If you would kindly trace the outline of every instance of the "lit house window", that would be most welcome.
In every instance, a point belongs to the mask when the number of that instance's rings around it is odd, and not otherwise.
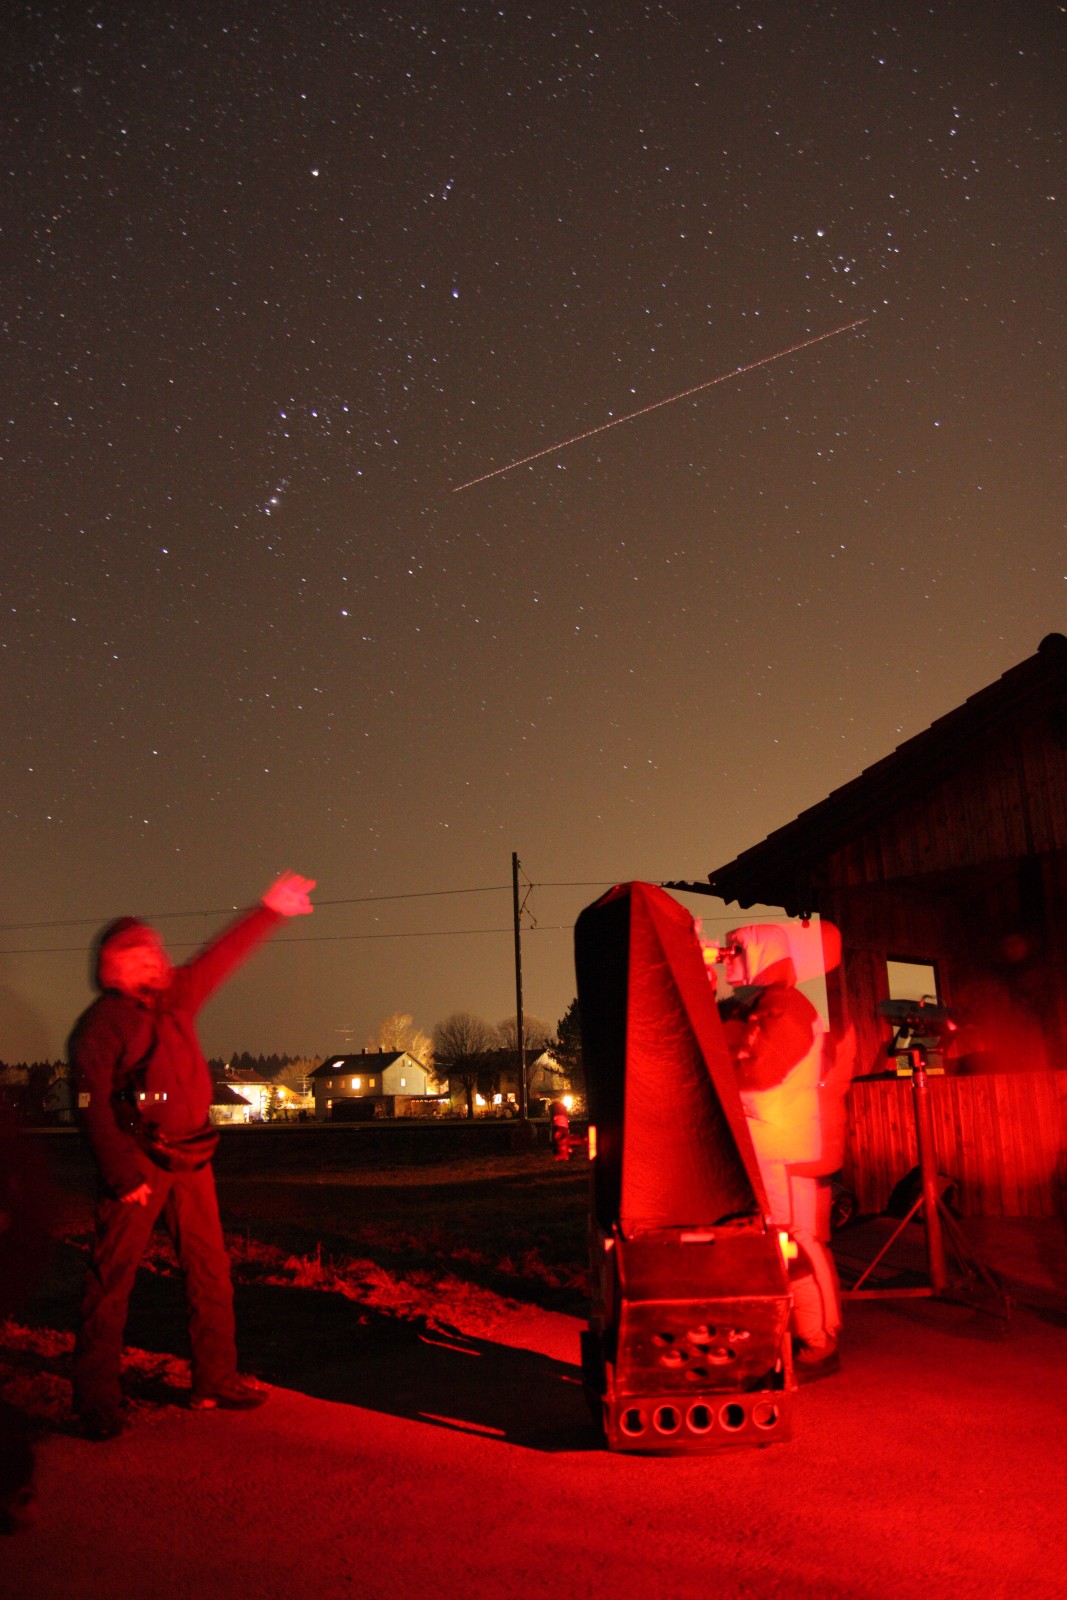
[[[360,1089],[362,1085],[361,1077],[353,1077],[351,1081],[351,1087],[356,1090]]]
[[[406,1079],[401,1077],[400,1082],[400,1087],[402,1088],[406,1087]]]
[[[368,1087],[372,1089],[376,1087],[376,1081],[373,1077],[368,1080]]]

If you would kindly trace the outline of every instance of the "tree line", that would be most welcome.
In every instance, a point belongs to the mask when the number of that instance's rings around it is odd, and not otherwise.
[[[463,1095],[469,1116],[473,1115],[475,1094],[489,1098],[498,1091],[502,1074],[510,1069],[518,1055],[517,1018],[513,1015],[493,1025],[470,1011],[457,1011],[435,1024],[429,1034],[418,1028],[410,1014],[395,1011],[381,1021],[366,1048],[405,1051],[424,1066],[440,1091]],[[69,1065],[63,1060],[8,1064],[0,1062],[0,1101],[26,1123],[46,1123],[55,1119],[59,1105],[72,1105]],[[546,1070],[558,1079],[558,1090],[584,1094],[578,1000],[574,999],[554,1028],[534,1014],[524,1015],[522,1044],[527,1063],[547,1055]],[[304,1081],[324,1058],[238,1051],[227,1057],[209,1057],[208,1066],[214,1077],[247,1076],[290,1087]]]

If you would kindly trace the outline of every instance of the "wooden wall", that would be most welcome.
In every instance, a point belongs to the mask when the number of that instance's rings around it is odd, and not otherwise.
[[[1002,862],[1027,855],[1040,855],[1067,849],[1067,750],[1051,732],[1047,713],[1041,712],[1029,720],[990,731],[951,775],[889,813],[853,842],[828,855],[829,882],[872,883]]]
[[[928,1079],[937,1168],[959,1184],[959,1209],[963,1215],[1048,1216],[1067,1214],[1067,1074],[1052,1072],[1021,1072],[970,1077],[932,1077]],[[849,1095],[849,1122],[843,1179],[856,1195],[861,1213],[882,1212],[896,1183],[917,1164],[911,1079],[903,1078],[853,1082]]]

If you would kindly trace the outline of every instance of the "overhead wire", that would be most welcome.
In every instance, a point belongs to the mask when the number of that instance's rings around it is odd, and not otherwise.
[[[501,928],[461,929],[339,934],[290,934],[274,942],[347,942],[392,939],[463,937],[514,933],[513,925]],[[351,905],[386,904],[403,901],[511,891],[511,885],[499,884],[428,891],[410,891],[387,895],[373,895],[316,900],[316,909],[323,909]],[[93,917],[0,924],[0,933],[95,926],[103,926],[107,918]],[[164,911],[146,914],[145,920],[150,922],[232,915],[241,908],[231,905],[202,910]],[[535,881],[527,878],[528,889],[610,888],[615,880],[579,880]],[[86,953],[88,945],[1,949],[0,955],[73,954]],[[574,924],[535,924],[523,931],[571,931]],[[701,916],[701,923],[737,922],[737,915]],[[171,941],[173,949],[196,949],[201,941]]]

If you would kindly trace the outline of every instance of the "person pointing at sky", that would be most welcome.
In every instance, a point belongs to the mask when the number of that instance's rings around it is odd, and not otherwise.
[[[268,1399],[265,1387],[237,1373],[232,1284],[219,1216],[211,1161],[218,1136],[209,1119],[213,1083],[194,1028],[197,1013],[216,988],[287,918],[310,913],[313,881],[287,871],[270,886],[256,907],[244,913],[182,966],[173,967],[157,931],[137,918],[125,917],[106,925],[95,941],[94,980],[101,993],[75,1024],[68,1047],[84,1126],[98,1170],[99,1186],[92,1254],[83,1294],[74,1361],[74,1403],[87,1437],[99,1441],[115,1438],[126,1427],[120,1380],[122,1342],[130,1291],[155,1224],[162,1213],[185,1280],[192,1354],[192,1409],[252,1409]]]

